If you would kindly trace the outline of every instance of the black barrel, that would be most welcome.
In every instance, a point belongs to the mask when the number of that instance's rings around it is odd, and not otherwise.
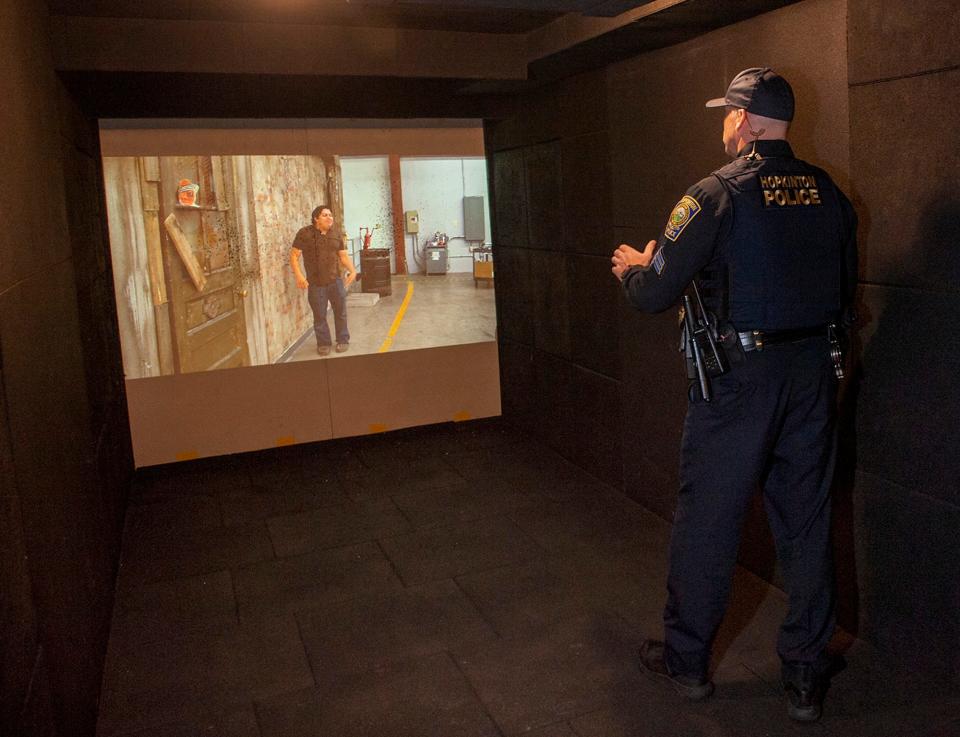
[[[390,250],[369,248],[360,250],[361,284],[363,292],[376,292],[383,296],[392,295],[391,282]]]

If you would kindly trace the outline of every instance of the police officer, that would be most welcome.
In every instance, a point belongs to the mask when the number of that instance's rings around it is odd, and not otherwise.
[[[824,171],[795,157],[786,137],[794,112],[794,96],[788,81],[769,68],[750,68],[735,76],[723,98],[709,101],[707,107],[724,107],[723,144],[733,161],[690,187],[674,208],[661,237],[638,250],[623,243],[614,252],[611,263],[629,301],[638,310],[657,313],[673,305],[696,278],[712,331],[730,364],[727,372],[711,377],[708,397],[692,382],[682,441],[679,495],[672,534],[663,641],[645,640],[640,652],[642,669],[667,681],[688,698],[702,701],[714,691],[707,672],[712,643],[725,611],[745,512],[754,490],[760,486],[790,604],[777,641],[790,717],[800,721],[816,721],[829,679],[840,663],[825,652],[835,625],[829,495],[835,460],[835,402],[839,369],[831,358],[831,328],[852,304],[857,275],[855,214],[848,200]]]

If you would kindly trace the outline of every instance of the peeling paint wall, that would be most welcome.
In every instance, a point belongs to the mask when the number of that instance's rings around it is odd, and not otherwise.
[[[111,157],[103,159],[105,189],[118,318],[125,375],[127,379],[140,378],[160,375],[160,370],[153,300],[151,294],[137,159],[133,157]]]
[[[326,170],[322,159],[317,156],[250,156],[250,161],[265,323],[264,328],[269,362],[274,362],[312,326],[312,315],[305,292],[297,288],[289,262],[290,247],[298,229],[310,223],[310,214],[315,206],[327,203]]]

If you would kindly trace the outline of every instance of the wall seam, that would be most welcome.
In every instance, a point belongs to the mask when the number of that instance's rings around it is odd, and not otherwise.
[[[849,88],[858,87],[871,85],[930,75],[960,70],[960,64],[949,66],[934,69],[918,71],[905,74],[857,82],[849,82]]]

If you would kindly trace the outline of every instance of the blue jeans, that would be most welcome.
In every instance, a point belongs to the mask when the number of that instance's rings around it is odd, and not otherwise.
[[[313,312],[315,333],[318,346],[331,346],[331,338],[326,315],[328,300],[333,309],[337,343],[349,343],[350,337],[347,325],[346,298],[346,291],[342,279],[338,278],[335,282],[322,286],[308,285],[308,301]]]

